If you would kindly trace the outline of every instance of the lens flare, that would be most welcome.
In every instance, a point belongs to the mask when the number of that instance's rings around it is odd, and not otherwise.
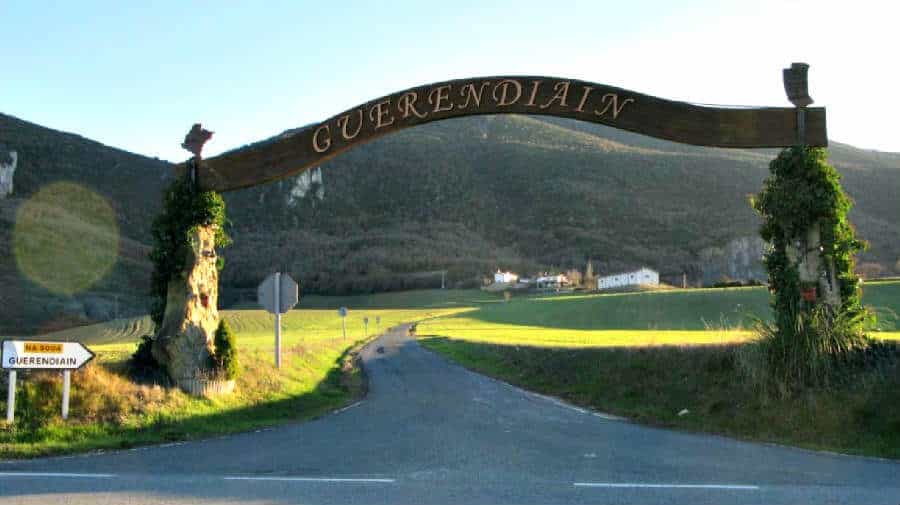
[[[68,295],[82,291],[94,285],[108,273],[116,262],[119,246],[119,232],[115,213],[104,197],[81,185],[69,182],[59,182],[45,186],[18,208],[13,235],[13,251],[19,271],[26,277],[54,293]]]

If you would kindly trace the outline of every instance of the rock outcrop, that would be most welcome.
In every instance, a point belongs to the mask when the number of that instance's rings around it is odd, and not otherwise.
[[[170,280],[163,323],[158,330],[152,353],[158,362],[165,367],[169,375],[182,389],[192,393],[196,388],[191,385],[199,379],[206,379],[211,369],[211,356],[214,351],[214,335],[219,322],[217,307],[218,295],[218,279],[217,258],[215,250],[215,229],[211,227],[198,227],[190,236],[191,249],[188,253],[187,266],[181,276]]]
[[[299,175],[294,178],[294,185],[290,189],[287,199],[288,205],[293,205],[308,195],[320,201],[324,200],[324,183],[323,181],[321,167],[316,167],[305,172]]]
[[[4,198],[13,193],[13,181],[18,159],[17,151],[5,151],[5,149],[0,149],[0,198]]]
[[[737,238],[730,241],[723,247],[707,248],[702,250],[699,255],[699,262],[704,284],[708,285],[724,279],[745,280],[755,279],[763,282],[768,279],[762,259],[768,244],[758,236],[750,236]]]

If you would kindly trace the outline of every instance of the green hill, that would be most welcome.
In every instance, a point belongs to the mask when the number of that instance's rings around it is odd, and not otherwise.
[[[655,268],[673,282],[685,271],[693,284],[709,282],[723,276],[746,277],[763,275],[756,261],[761,244],[755,240],[758,222],[746,199],[759,189],[774,152],[699,148],[674,144],[600,126],[564,120],[515,116],[484,116],[433,123],[376,140],[323,165],[317,176],[301,175],[264,186],[226,194],[234,244],[225,254],[223,302],[252,297],[259,279],[276,268],[292,273],[306,292],[339,294],[438,286],[444,269],[451,286],[472,286],[498,266],[526,272],[554,268],[583,267],[589,257],[600,274],[643,264]],[[19,334],[144,311],[150,268],[145,259],[151,218],[159,209],[160,191],[170,176],[169,163],[136,155],[0,114],[0,146],[19,153],[13,196],[0,201],[0,279],[4,286],[0,302],[0,333]],[[75,182],[103,197],[115,212],[119,245],[115,264],[97,283],[73,293],[56,293],[25,275],[13,252],[13,230],[19,208],[41,188],[58,181]],[[833,163],[843,172],[845,188],[857,203],[851,217],[872,247],[862,258],[869,273],[900,273],[900,202],[892,194],[900,185],[900,154],[871,152],[836,143],[831,148]],[[109,243],[84,234],[81,255]],[[59,207],[77,222],[81,217],[63,200]],[[98,237],[108,237],[111,230],[98,230]]]

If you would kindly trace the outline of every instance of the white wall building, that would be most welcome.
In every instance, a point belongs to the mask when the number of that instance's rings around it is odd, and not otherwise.
[[[659,273],[646,267],[639,269],[639,270],[612,275],[599,277],[597,281],[597,285],[598,289],[607,289],[626,286],[647,285],[654,286],[659,286]]]
[[[567,276],[563,274],[553,275],[541,276],[536,279],[536,284],[538,288],[558,288],[569,284],[569,280]]]
[[[501,272],[499,269],[494,275],[494,284],[509,283],[514,283],[518,281],[518,275],[510,272]]]

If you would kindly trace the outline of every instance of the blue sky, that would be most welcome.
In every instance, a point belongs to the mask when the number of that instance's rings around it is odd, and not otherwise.
[[[178,161],[190,156],[178,146],[189,126],[198,121],[217,132],[204,153],[209,156],[329,116],[367,100],[411,86],[453,78],[503,74],[544,75],[584,79],[668,98],[702,103],[787,106],[779,71],[793,61],[810,62],[810,93],[818,105],[828,106],[830,138],[865,148],[900,152],[900,138],[895,125],[900,109],[894,96],[900,88],[900,66],[896,62],[898,13],[894,2],[760,1],[520,1],[510,2],[469,1],[191,2],[60,2],[0,0],[0,61],[4,62],[0,87],[0,111],[52,128],[73,132],[133,152]]]

